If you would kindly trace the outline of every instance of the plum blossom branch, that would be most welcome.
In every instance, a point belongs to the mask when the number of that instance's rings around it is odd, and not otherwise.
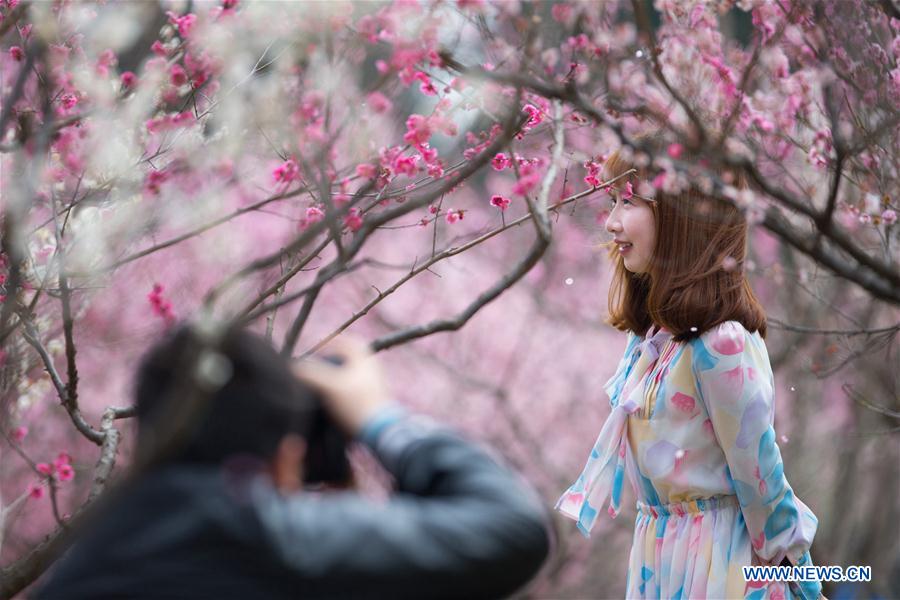
[[[454,188],[484,166],[512,137],[525,121],[525,117],[518,112],[518,95],[504,122],[501,133],[484,149],[438,188],[402,204],[365,218],[342,256],[320,270],[313,285],[305,292],[306,298],[304,305],[291,327],[282,347],[282,353],[288,356],[292,352],[304,323],[312,307],[309,296],[317,296],[320,290],[332,277],[346,268],[346,262],[350,260],[359,252],[368,236],[380,226],[392,220],[431,203],[433,200]],[[275,254],[253,264],[257,265],[271,261]],[[325,226],[320,221],[317,226]]]
[[[872,256],[850,240],[846,234],[831,226],[824,232],[824,236],[852,257],[856,264],[851,264],[820,245],[803,239],[799,233],[774,217],[770,210],[761,224],[788,244],[827,267],[842,278],[855,283],[879,299],[900,305],[900,273],[889,264]],[[516,85],[548,98],[555,98],[568,103],[597,123],[609,126],[624,144],[638,150],[646,150],[645,145],[637,142],[625,134],[620,125],[613,122],[590,104],[571,86],[555,86],[517,74],[496,73],[473,67],[465,67],[448,55],[446,59],[450,67],[470,76]],[[750,159],[743,157],[735,157],[723,152],[714,156],[718,162],[742,171],[766,194],[793,210],[809,218],[815,227],[819,227],[819,213],[784,189],[773,186],[760,172]]]
[[[552,226],[549,219],[547,204],[550,189],[556,177],[564,142],[563,125],[561,103],[555,102],[556,135],[552,160],[543,180],[539,197],[535,202],[526,197],[535,226],[537,236],[528,254],[508,273],[453,318],[435,319],[429,323],[412,327],[380,337],[372,342],[371,347],[376,352],[441,331],[455,331],[462,327],[483,307],[498,297],[528,272],[537,262],[549,246],[552,235]]]
[[[428,260],[420,265],[413,265],[409,272],[383,291],[379,290],[376,296],[365,306],[354,314],[332,332],[323,338],[309,349],[302,353],[301,358],[316,352],[348,328],[360,318],[369,313],[374,307],[392,294],[404,284],[416,276],[431,269],[434,264],[448,258],[458,255],[526,221],[534,218],[534,214],[530,212],[521,217],[509,222],[474,239],[459,247],[452,246],[439,252],[434,252]],[[629,175],[634,171],[628,171],[599,185],[573,195],[548,207],[548,213],[554,211],[612,185],[621,179]]]

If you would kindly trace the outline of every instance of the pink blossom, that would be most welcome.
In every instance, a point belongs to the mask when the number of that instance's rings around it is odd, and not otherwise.
[[[585,163],[584,167],[588,170],[588,174],[584,179],[586,184],[592,187],[598,187],[602,184],[601,177],[601,162],[596,162],[592,160]]]
[[[12,430],[11,434],[13,439],[18,443],[20,443],[24,440],[27,435],[29,431],[28,427],[24,426],[18,426]]]
[[[170,80],[174,86],[181,86],[187,83],[188,79],[187,73],[181,65],[176,63],[171,66],[170,71]]]
[[[37,463],[35,466],[36,470],[43,475],[47,476],[51,475],[54,471],[53,465],[46,463]]]
[[[374,179],[377,173],[377,167],[374,165],[366,163],[363,163],[356,166],[356,175],[362,178]]]
[[[312,206],[307,208],[305,220],[307,224],[312,224],[316,223],[320,221],[324,218],[325,214],[321,209],[315,206]]]
[[[167,325],[172,325],[176,320],[175,315],[172,309],[172,304],[163,298],[162,293],[164,288],[161,284],[155,283],[152,290],[148,295],[149,302],[150,300],[152,312],[157,315],[163,317]]]
[[[57,476],[60,481],[71,481],[74,477],[74,470],[71,465],[67,464],[59,466]]]
[[[492,206],[498,207],[502,211],[506,210],[511,202],[509,198],[506,198],[500,195],[492,195],[490,202]]]
[[[891,225],[897,221],[897,215],[895,211],[891,209],[888,209],[881,213],[881,218],[883,222],[887,225]]]
[[[393,106],[391,101],[386,96],[380,92],[374,91],[367,96],[367,105],[376,113],[385,113],[391,110]]]
[[[278,182],[287,184],[293,181],[300,179],[300,172],[299,167],[293,158],[287,160],[273,170],[272,174],[275,181]]]
[[[543,114],[541,110],[533,105],[527,104],[523,107],[523,111],[529,115],[529,119],[525,126],[526,127],[533,127],[539,124],[543,121]]]
[[[419,145],[427,143],[432,134],[432,130],[428,120],[425,116],[417,114],[413,114],[406,121],[407,132],[404,136],[404,141],[413,145]]]
[[[60,452],[54,462],[54,466],[58,469],[63,465],[67,465],[71,464],[71,457],[68,453],[64,452]]]
[[[344,219],[344,225],[353,232],[359,231],[363,224],[363,220],[359,213],[359,209],[354,207],[350,209],[350,210]]]
[[[448,224],[453,224],[460,220],[464,219],[464,210],[460,210],[450,210],[445,214],[445,219]]]
[[[510,166],[510,161],[505,153],[499,152],[501,153],[497,153],[491,161],[492,168],[497,171],[501,171],[506,168]]]
[[[623,199],[629,199],[633,198],[633,189],[630,181],[626,182],[622,196]]]
[[[116,55],[112,49],[107,49],[100,54],[96,66],[97,73],[103,77],[108,76],[110,67],[116,64]]]
[[[680,159],[683,153],[684,148],[682,144],[678,143],[673,143],[668,146],[667,151],[668,155],[672,158],[676,160]]]
[[[428,165],[427,170],[428,175],[436,179],[441,178],[444,174],[444,169],[443,165],[441,161],[438,161]]]
[[[422,145],[417,148],[421,154],[422,158],[426,164],[431,164],[435,162],[438,158],[438,153],[437,149],[430,147],[427,143]]]
[[[485,0],[457,0],[457,5],[460,10],[467,10],[478,11],[482,10],[485,6]]]
[[[657,190],[661,190],[665,184],[666,178],[667,178],[667,174],[664,170],[656,175],[652,181],[652,187]]]
[[[196,15],[191,13],[181,16],[171,11],[167,11],[167,15],[170,23],[176,27],[181,38],[187,38],[196,23],[197,18]]]
[[[200,53],[199,56],[196,52],[186,51],[184,58],[184,66],[191,80],[195,86],[199,86],[212,76],[215,66],[213,59],[205,52]]]
[[[170,172],[163,170],[150,170],[147,175],[144,186],[147,191],[154,195],[158,194],[160,190],[160,186],[169,178]]]
[[[127,89],[132,87],[136,84],[137,80],[137,76],[131,71],[126,71],[121,74],[120,79],[123,88]]]
[[[524,196],[531,192],[536,187],[540,180],[540,175],[536,172],[527,175],[523,175],[514,185],[512,190],[514,194],[520,195]]]
[[[18,46],[13,46],[9,48],[9,53],[12,59],[18,62],[22,61],[25,56],[24,52],[22,48]]]
[[[392,165],[392,169],[398,174],[402,174],[410,177],[415,176],[418,171],[418,156],[413,155],[405,157],[401,156],[397,157],[397,158]]]
[[[168,53],[165,47],[160,40],[155,40],[151,46],[151,51],[158,56],[162,57],[166,57]]]
[[[415,78],[421,82],[420,89],[422,93],[428,96],[437,96],[437,91],[432,82],[430,77],[425,73],[421,71],[415,72]]]
[[[73,94],[69,93],[61,96],[60,98],[60,102],[62,106],[65,110],[70,110],[76,106],[78,102],[78,98]]]
[[[35,499],[41,499],[44,495],[44,490],[42,485],[33,483],[28,486],[27,492],[30,498]]]

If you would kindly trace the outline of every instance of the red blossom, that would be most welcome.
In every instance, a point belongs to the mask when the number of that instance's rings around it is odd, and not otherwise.
[[[72,466],[68,464],[63,464],[58,469],[57,476],[59,480],[63,482],[72,480],[74,477],[74,470]]]
[[[33,483],[28,486],[27,493],[30,498],[35,499],[41,499],[44,495],[44,489],[42,485],[38,483]]]
[[[293,181],[300,180],[301,178],[299,166],[293,158],[287,160],[273,170],[272,174],[275,181],[281,183],[288,184]]]
[[[169,178],[170,172],[163,170],[152,170],[149,171],[145,180],[144,187],[147,191],[154,195],[158,194],[160,191],[160,186]]]
[[[121,74],[120,79],[123,88],[127,89],[132,88],[136,84],[137,80],[137,76],[132,71],[126,71]]]
[[[171,11],[167,11],[166,15],[168,16],[170,23],[176,27],[181,38],[187,38],[196,23],[197,18],[195,14],[190,13],[180,16]]]
[[[403,139],[408,143],[414,145],[421,145],[427,143],[432,134],[432,130],[429,121],[424,115],[414,114],[407,119],[406,123],[407,131]]]
[[[510,204],[511,200],[500,195],[492,195],[490,202],[492,206],[498,207],[502,211],[506,210]]]
[[[170,71],[170,80],[174,86],[181,86],[187,83],[188,79],[187,73],[181,65],[176,63],[171,66]]]
[[[148,295],[148,300],[150,301],[152,312],[157,315],[163,318],[168,327],[175,323],[176,318],[172,308],[172,304],[164,299],[162,293],[164,288],[161,284],[155,283],[152,290]]]
[[[28,427],[24,426],[18,426],[12,430],[11,435],[14,440],[18,443],[20,443],[24,440],[27,435],[29,431]]]
[[[374,165],[366,163],[363,163],[356,166],[356,173],[358,177],[370,179],[374,179],[377,174],[377,167]]]
[[[160,40],[155,40],[151,46],[151,51],[155,54],[160,57],[166,57],[168,53],[165,47]]]
[[[71,457],[68,453],[64,452],[60,452],[57,457],[54,461],[54,465],[57,470],[64,465],[69,465],[71,462]]]
[[[450,210],[445,214],[445,219],[448,224],[453,224],[460,220],[462,220],[464,216],[464,210]]]
[[[363,224],[363,220],[359,213],[359,209],[354,207],[350,209],[350,210],[344,219],[344,224],[350,231],[355,232],[361,228]]]

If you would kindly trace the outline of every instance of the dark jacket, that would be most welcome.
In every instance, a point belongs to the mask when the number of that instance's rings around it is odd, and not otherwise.
[[[303,493],[282,497],[263,476],[232,478],[224,468],[172,466],[147,474],[105,509],[54,568],[32,597],[44,599],[147,598],[474,598],[508,596],[534,575],[548,554],[549,540],[545,514],[535,494],[514,475],[497,464],[486,453],[448,431],[405,418],[385,428],[371,444],[373,452],[396,480],[397,493],[382,503],[348,492]]]

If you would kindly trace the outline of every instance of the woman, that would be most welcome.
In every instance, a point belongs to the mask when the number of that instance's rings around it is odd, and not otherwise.
[[[766,317],[743,272],[748,227],[743,214],[731,203],[693,188],[674,194],[658,193],[654,200],[632,192],[647,174],[637,171],[617,152],[603,166],[607,179],[623,176],[611,192],[614,205],[605,227],[615,237],[610,255],[616,266],[609,299],[610,324],[628,334],[625,355],[605,386],[612,408],[580,477],[559,499],[556,508],[576,522],[586,537],[609,497],[609,515],[617,515],[625,476],[636,493],[638,510],[626,586],[628,598],[800,598],[814,600],[822,594],[819,581],[797,583],[744,581],[742,565],[812,565],[809,550],[818,523],[814,513],[796,497],[786,479],[774,429],[774,382],[765,344]]]

